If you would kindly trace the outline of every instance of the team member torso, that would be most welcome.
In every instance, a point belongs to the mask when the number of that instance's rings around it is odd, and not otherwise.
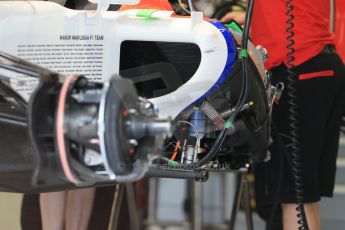
[[[294,8],[292,12],[294,16],[294,25],[293,30],[295,43],[294,47],[296,51],[295,54],[296,59],[294,64],[298,65],[315,56],[322,51],[326,44],[334,44],[333,34],[330,31],[330,0],[299,0],[291,2]],[[287,61],[287,55],[288,51],[286,47],[288,43],[286,39],[288,35],[286,31],[289,26],[285,23],[288,18],[286,14],[287,9],[285,5],[286,0],[257,0],[255,3],[251,30],[251,34],[254,44],[263,46],[268,50],[269,58],[265,65],[269,69]]]

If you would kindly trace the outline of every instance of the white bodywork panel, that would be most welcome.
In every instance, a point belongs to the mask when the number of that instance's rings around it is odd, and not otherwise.
[[[93,12],[71,10],[51,2],[12,2],[0,1],[0,50],[6,52],[64,74],[76,73],[83,74],[94,81],[104,81],[113,75],[119,73],[120,46],[122,42],[127,40],[195,43],[201,50],[201,62],[198,69],[190,80],[173,92],[150,100],[156,105],[160,112],[160,116],[168,116],[175,117],[185,108],[202,96],[217,82],[225,67],[228,56],[228,50],[226,41],[220,30],[210,23],[202,19],[202,14],[189,18],[170,17],[172,12],[166,11],[157,11],[152,14],[153,20],[136,16],[138,10],[132,10],[116,12],[101,12],[97,15]],[[23,93],[28,93],[33,89],[18,80],[13,80],[14,88]]]

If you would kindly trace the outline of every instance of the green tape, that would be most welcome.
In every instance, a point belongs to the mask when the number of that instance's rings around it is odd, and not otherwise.
[[[241,27],[242,26],[240,26],[235,22],[233,21],[228,24],[224,24],[224,26],[237,32],[241,34],[243,33],[243,31]]]
[[[171,160],[168,161],[168,166],[172,167],[176,167],[178,164],[178,162]]]
[[[241,51],[241,56],[244,57],[248,57],[248,53],[247,50],[243,49]]]
[[[232,126],[232,122],[231,121],[227,121],[224,125],[224,128],[230,129]]]
[[[152,14],[157,11],[159,10],[157,9],[143,9],[139,11],[138,11],[136,15],[138,17],[148,18],[152,18]]]

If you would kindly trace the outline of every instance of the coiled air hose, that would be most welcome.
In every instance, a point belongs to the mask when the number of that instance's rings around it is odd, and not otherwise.
[[[302,171],[301,158],[299,146],[299,132],[298,115],[297,86],[297,80],[295,71],[295,66],[293,63],[295,59],[294,52],[295,54],[294,43],[295,45],[293,28],[294,26],[294,17],[293,12],[294,8],[292,5],[293,0],[287,0],[285,5],[287,9],[286,11],[286,15],[288,18],[286,22],[287,26],[286,32],[288,34],[286,38],[288,42],[287,48],[289,51],[287,54],[288,59],[286,64],[287,64],[288,77],[287,80],[287,86],[288,92],[287,92],[289,108],[289,114],[290,138],[289,151],[291,158],[291,170],[293,177],[295,185],[295,192],[297,204],[297,208],[296,208],[299,227],[298,230],[308,230],[308,224],[306,218],[304,207],[304,193]]]

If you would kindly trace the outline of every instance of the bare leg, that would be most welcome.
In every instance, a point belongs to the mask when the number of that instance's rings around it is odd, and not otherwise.
[[[43,230],[63,230],[64,228],[64,218],[65,208],[66,196],[66,192],[53,192],[51,193],[41,193],[40,196],[40,206],[41,212],[42,226]]]
[[[282,203],[283,217],[283,222],[284,230],[294,230],[298,229],[297,217],[296,204],[287,203],[283,204]],[[304,204],[304,207],[307,219],[308,225],[310,230],[320,230],[320,216],[318,203],[314,202],[316,203],[308,203]]]
[[[88,189],[74,190],[68,192],[67,201],[67,205],[65,217],[66,219],[66,230],[85,230],[87,229],[91,213],[95,194],[95,188],[90,188]]]

